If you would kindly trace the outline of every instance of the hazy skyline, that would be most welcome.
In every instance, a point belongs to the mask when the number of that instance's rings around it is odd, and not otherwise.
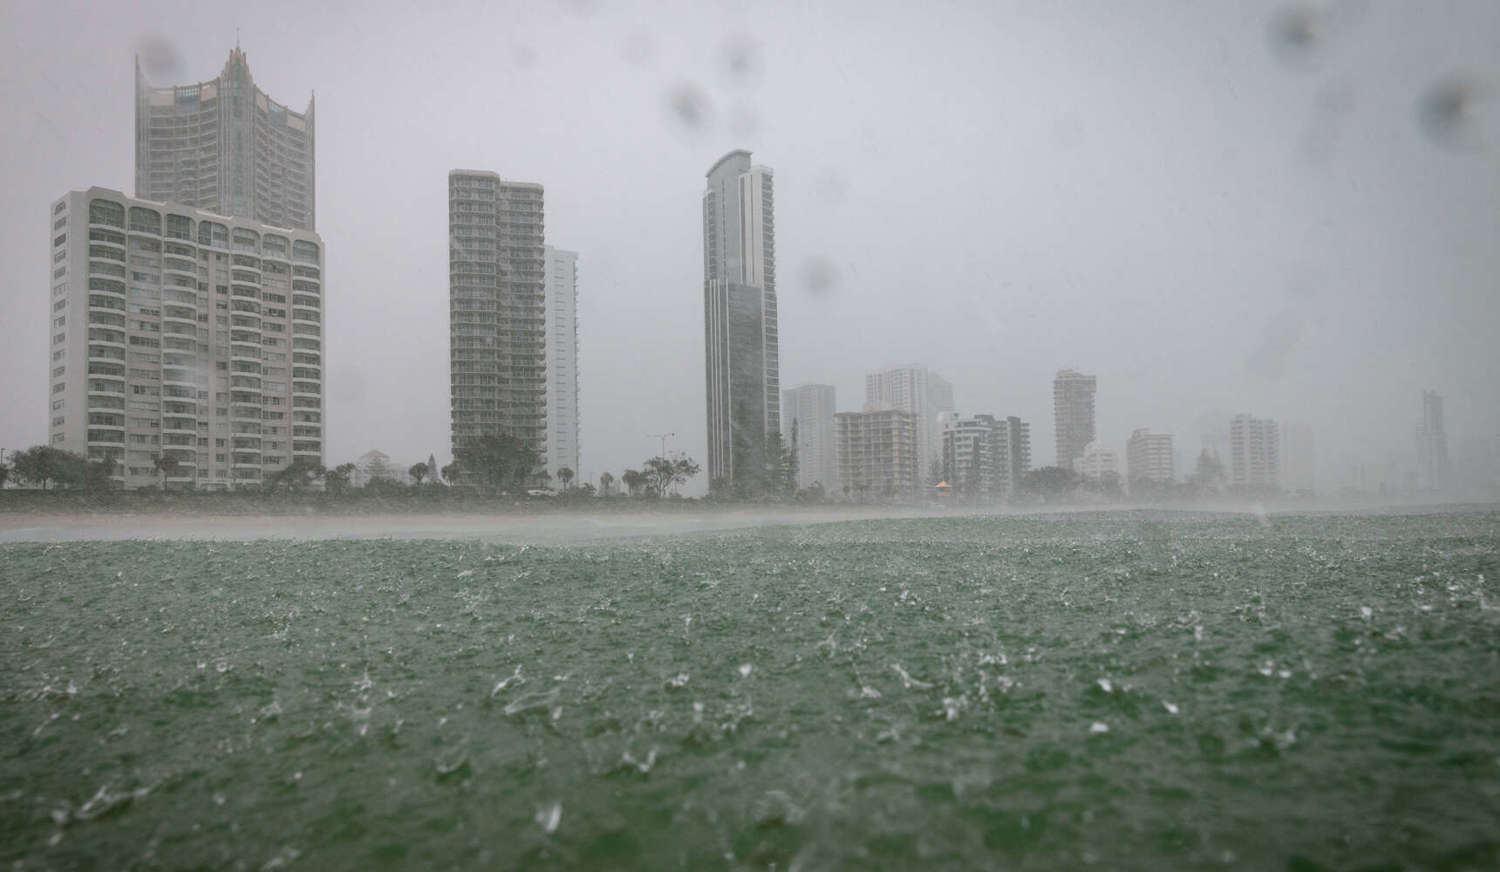
[[[0,206],[0,253],[11,266],[0,306],[8,342],[0,354],[0,446],[17,449],[46,440],[49,203],[66,191],[100,185],[134,193],[134,55],[154,86],[213,78],[238,38],[259,87],[295,108],[318,94],[318,230],[326,242],[327,464],[380,448],[404,466],[448,449],[447,172],[475,166],[546,186],[546,243],[578,252],[582,480],[637,465],[660,447],[650,433],[676,432],[670,447],[705,461],[701,206],[705,170],[729,149],[744,148],[775,170],[782,386],[831,383],[852,410],[867,371],[915,361],[953,381],[960,414],[1020,415],[1037,445],[1052,444],[1051,377],[1065,366],[1098,376],[1097,436],[1118,451],[1135,427],[1173,434],[1187,473],[1205,414],[1237,412],[1310,423],[1325,472],[1345,448],[1370,460],[1413,452],[1424,387],[1443,393],[1449,442],[1500,432],[1500,97],[1500,4],[947,4],[934,10],[893,3],[750,6],[584,2],[453,6],[429,15],[402,5],[244,5],[15,3],[0,8],[0,102],[11,121],[0,137],[9,177]]]

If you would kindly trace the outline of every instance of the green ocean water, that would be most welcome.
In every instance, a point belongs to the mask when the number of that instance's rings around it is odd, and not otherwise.
[[[1497,869],[1500,855],[1500,512],[1412,515],[1244,516],[1140,513],[861,522],[547,548],[458,541],[132,542],[0,546],[0,864],[15,869],[717,868],[746,869]]]

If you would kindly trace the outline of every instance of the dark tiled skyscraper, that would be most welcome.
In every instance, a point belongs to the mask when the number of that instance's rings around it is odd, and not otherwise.
[[[736,150],[725,155],[709,171],[703,201],[705,278],[704,283],[708,455],[708,473],[712,487],[733,481],[757,465],[766,436],[780,431],[779,352],[775,265],[773,183],[771,169],[752,165],[750,151]]]

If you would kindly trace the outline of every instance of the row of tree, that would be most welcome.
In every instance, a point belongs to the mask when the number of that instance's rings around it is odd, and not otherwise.
[[[407,472],[418,487],[437,476],[450,485],[463,485],[495,493],[520,493],[546,484],[551,477],[543,468],[540,454],[519,438],[506,434],[484,437],[459,445],[454,462],[434,471],[435,463],[416,463]],[[119,463],[114,453],[92,461],[52,446],[38,445],[14,455],[11,465],[0,465],[0,486],[10,479],[39,488],[106,489],[114,486]],[[261,489],[270,492],[299,492],[321,487],[330,493],[341,494],[350,491],[358,468],[351,462],[328,468],[314,459],[299,457],[261,482]],[[619,479],[632,496],[657,498],[676,495],[680,486],[701,472],[698,463],[686,455],[672,458],[658,456],[648,459],[639,470],[627,469]],[[556,473],[564,492],[588,496],[598,493],[590,482],[573,489],[574,470],[564,467]],[[181,466],[172,455],[158,455],[154,462],[165,486]],[[404,488],[401,484],[376,474],[365,487],[376,489]],[[599,479],[606,495],[614,490],[615,477],[606,471]]]
[[[92,460],[71,452],[45,445],[38,445],[16,453],[9,465],[0,465],[0,485],[13,478],[18,482],[45,489],[63,488],[89,490],[108,489],[119,465],[114,453]]]

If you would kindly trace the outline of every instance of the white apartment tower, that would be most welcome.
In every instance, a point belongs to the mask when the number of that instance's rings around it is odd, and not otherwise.
[[[136,196],[152,201],[169,201],[271,225],[304,230],[315,229],[315,147],[314,100],[310,98],[306,110],[300,114],[275,101],[254,85],[245,54],[236,46],[218,78],[189,85],[153,87],[145,79],[136,63]]]
[[[943,423],[939,421],[939,414],[956,412],[952,385],[945,379],[920,364],[888,368],[867,374],[865,381],[865,407],[880,410],[894,409],[914,414],[918,418],[917,450],[922,476],[926,477],[933,462],[942,456]]]
[[[1073,469],[1073,461],[1081,457],[1085,447],[1095,439],[1095,405],[1096,377],[1065,368],[1058,372],[1054,380],[1054,410],[1056,457],[1056,466]]]
[[[1141,428],[1133,431],[1127,445],[1127,466],[1129,482],[1133,485],[1141,481],[1160,484],[1171,482],[1175,478],[1173,440],[1171,434],[1152,434],[1148,428]]]
[[[51,206],[50,445],[95,459],[115,457],[117,483],[128,488],[161,485],[177,488],[254,488],[297,458],[322,463],[324,447],[323,352],[323,245],[312,231],[288,230],[173,203],[130,198],[117,191],[96,187],[67,194]]]
[[[483,436],[511,435],[544,455],[547,435],[546,314],[543,188],[540,184],[504,181],[492,171],[453,170],[449,175],[451,437],[455,456],[463,444]]]
[[[720,487],[755,467],[767,436],[780,432],[779,346],[775,267],[773,175],[769,168],[752,165],[750,151],[734,150],[722,157],[707,173],[707,187],[703,197],[704,281],[708,471],[711,487]]]
[[[1423,487],[1430,490],[1441,490],[1447,486],[1449,475],[1449,455],[1444,424],[1443,397],[1434,390],[1424,390],[1422,394],[1423,406],[1422,422],[1417,429],[1419,476]]]
[[[955,415],[943,415],[944,425],[941,447],[944,478],[955,492],[969,499],[1008,499],[1014,497],[1026,472],[1030,471],[1030,426],[1015,416],[1000,418],[985,414],[962,420]]]
[[[806,384],[783,392],[783,402],[781,420],[783,428],[783,444],[789,446],[795,445],[798,463],[796,484],[799,489],[806,489],[817,483],[822,486],[824,493],[831,495],[839,493],[834,416],[836,412],[835,389],[832,385]],[[793,443],[794,426],[796,435]]]
[[[921,474],[916,447],[918,424],[916,415],[893,409],[861,412],[844,412],[835,414],[835,431],[841,491],[851,499],[861,502],[911,502],[917,499]]]
[[[1232,417],[1230,428],[1230,485],[1258,488],[1274,488],[1278,485],[1280,476],[1279,428],[1274,420],[1257,418],[1243,413]]]
[[[577,319],[577,253],[546,246],[545,313],[547,396],[547,471],[557,482],[559,469],[567,468],[573,472],[575,481],[582,482],[579,464],[579,419]]]

